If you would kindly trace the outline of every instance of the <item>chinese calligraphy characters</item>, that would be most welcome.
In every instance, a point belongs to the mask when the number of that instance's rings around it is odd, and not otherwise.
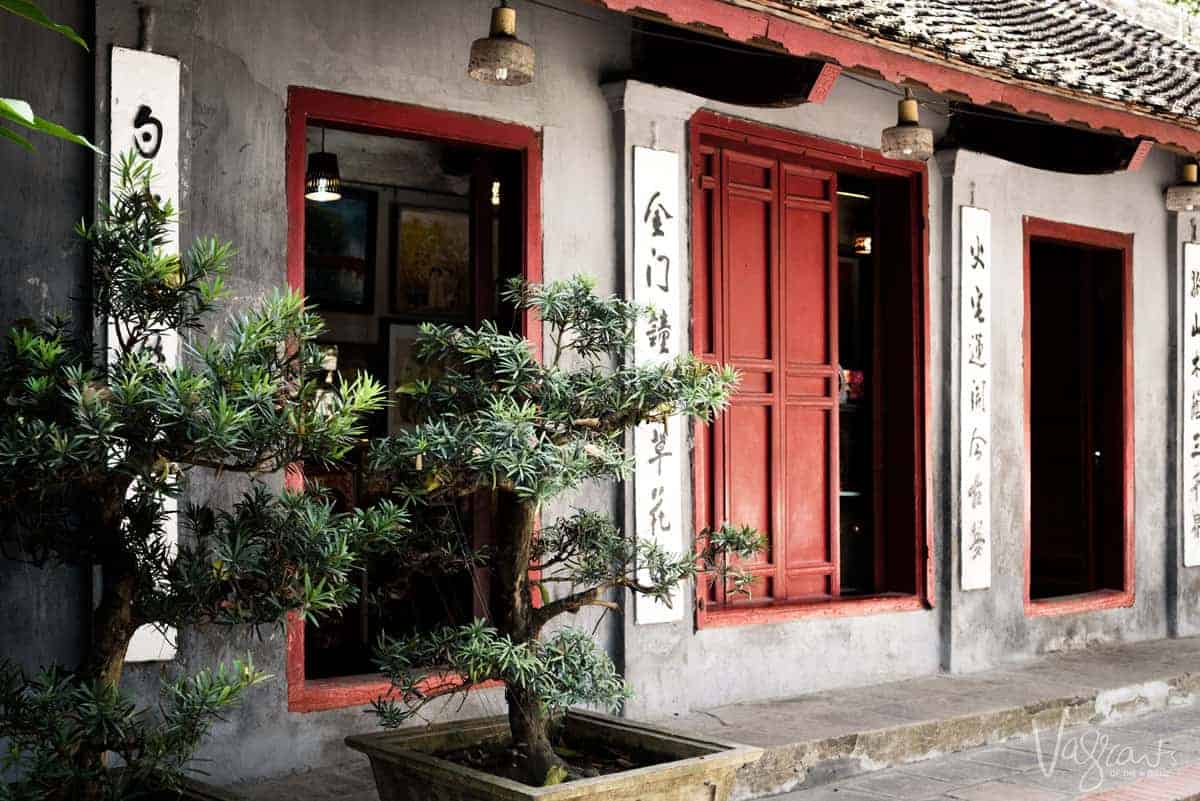
[[[1180,452],[1182,479],[1182,515],[1183,559],[1185,567],[1200,566],[1200,243],[1185,243],[1183,247],[1183,324],[1180,328],[1183,367],[1181,401],[1182,448]]]
[[[961,585],[964,590],[990,587],[990,493],[991,451],[990,404],[991,370],[990,364],[991,324],[988,306],[990,299],[990,213],[982,209],[962,207],[960,270],[960,401],[959,406],[960,444],[960,490],[959,494]]]
[[[680,265],[679,196],[680,171],[678,154],[635,146],[633,172],[634,193],[632,211],[633,260],[629,284],[633,300],[647,310],[638,324],[634,346],[634,361],[641,366],[667,362],[681,354],[687,343],[680,340],[686,331],[680,278],[687,270]],[[673,419],[643,424],[634,429],[634,522],[638,538],[653,541],[669,553],[682,553],[685,532],[682,481],[686,470],[685,427]],[[667,622],[683,619],[681,591],[677,588],[669,605],[655,599],[639,597],[635,600],[635,623],[640,624]]]

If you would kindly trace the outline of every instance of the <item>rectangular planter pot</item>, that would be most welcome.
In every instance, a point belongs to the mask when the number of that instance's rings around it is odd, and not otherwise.
[[[545,787],[535,787],[438,758],[432,754],[486,743],[506,743],[510,736],[505,716],[347,737],[346,745],[369,756],[381,801],[587,801],[594,798],[609,801],[728,801],[737,769],[759,758],[762,749],[689,737],[651,726],[604,715],[571,710],[564,723],[571,740],[605,742],[658,755],[671,760],[659,764]]]

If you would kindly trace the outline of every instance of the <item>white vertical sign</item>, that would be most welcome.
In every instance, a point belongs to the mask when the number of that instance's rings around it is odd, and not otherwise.
[[[679,156],[673,152],[637,147],[633,148],[633,274],[632,299],[654,311],[639,322],[634,352],[635,363],[650,364],[671,361],[681,354],[684,328],[682,296],[683,267],[680,258]],[[639,425],[634,431],[635,471],[635,537],[654,541],[672,555],[683,551],[683,527],[682,478],[685,461],[683,422],[676,417],[665,423]],[[641,624],[678,621],[684,617],[682,590],[677,586],[671,594],[671,605],[640,595],[636,601],[636,623]]]
[[[959,408],[960,430],[960,490],[959,494],[961,585],[963,590],[985,589],[991,584],[990,485],[991,463],[991,279],[990,211],[964,206],[961,210],[960,293],[960,384]]]
[[[1184,243],[1183,248],[1183,315],[1180,328],[1182,336],[1181,353],[1183,361],[1181,442],[1182,482],[1182,502],[1183,564],[1188,567],[1200,566],[1200,243]]]
[[[114,167],[122,155],[132,151],[153,164],[152,194],[164,201],[169,200],[178,205],[180,179],[179,170],[180,122],[180,64],[177,59],[144,51],[117,47],[112,50],[110,122],[110,148]],[[168,660],[175,656],[175,630],[168,628],[163,632],[151,626],[142,626],[134,634],[127,653],[130,662]],[[179,344],[177,333],[172,331],[161,336],[158,344],[169,366],[177,364]],[[164,525],[169,546],[173,548],[178,538],[175,499],[167,499],[164,506],[169,518]],[[178,225],[172,222],[163,250],[178,253]],[[109,343],[115,341],[115,322],[108,321]],[[113,177],[110,181],[110,198],[117,183]]]

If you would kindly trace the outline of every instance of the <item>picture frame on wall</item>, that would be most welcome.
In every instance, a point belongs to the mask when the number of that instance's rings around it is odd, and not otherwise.
[[[370,376],[383,384],[385,377],[385,365],[380,357],[377,345],[369,343],[321,340],[317,343],[324,356],[331,349],[336,349],[337,380],[339,384],[349,384],[362,375]],[[380,411],[367,415],[367,433],[371,436],[383,435],[385,427],[385,415]]]
[[[343,186],[340,199],[329,202],[305,201],[305,293],[309,301],[323,310],[368,313],[374,312],[374,289],[376,269],[376,241],[378,200],[376,192],[360,188]]]
[[[439,372],[436,367],[418,364],[415,358],[414,347],[419,331],[419,325],[407,322],[384,321],[384,339],[387,344],[387,388],[393,403],[388,409],[387,434],[392,435],[416,424],[420,419],[415,401],[395,391],[418,380],[435,378]]]
[[[469,211],[396,204],[393,209],[392,286],[391,310],[396,316],[451,321],[468,321],[472,318],[473,304],[472,285],[471,217]]]

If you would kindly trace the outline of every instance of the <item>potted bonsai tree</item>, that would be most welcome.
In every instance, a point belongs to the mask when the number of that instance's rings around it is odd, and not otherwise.
[[[752,750],[729,750],[566,710],[578,704],[616,710],[631,691],[586,630],[549,623],[593,605],[616,610],[625,591],[667,601],[678,582],[700,576],[740,589],[749,582],[729,557],[752,554],[762,546],[756,530],[728,525],[698,533],[695,553],[671,554],[654,542],[623,531],[605,514],[581,510],[552,521],[541,517],[548,501],[591,481],[617,481],[630,475],[625,436],[637,424],[708,420],[724,408],[737,383],[736,372],[688,357],[649,367],[627,363],[639,316],[649,311],[619,298],[598,296],[586,278],[539,285],[511,284],[504,298],[541,319],[549,351],[542,363],[527,340],[487,322],[475,329],[423,324],[413,355],[437,377],[394,388],[420,408],[420,423],[373,444],[369,459],[416,521],[456,498],[483,496],[494,513],[494,538],[489,555],[493,620],[381,638],[378,659],[394,688],[373,706],[384,727],[399,728],[435,696],[497,681],[505,685],[507,720],[350,737],[347,743],[371,756],[382,799],[518,797],[534,788],[580,778],[595,793],[612,792],[619,776],[584,777],[605,768],[572,764],[572,757],[597,739],[623,743],[637,766],[683,759],[661,776],[667,789],[685,775],[728,791],[734,767],[753,758]],[[503,767],[486,767],[487,753],[463,763],[461,748],[483,744],[505,753]],[[702,762],[719,770],[719,778],[686,772]],[[562,786],[570,798],[589,794],[575,781]],[[463,543],[461,532],[444,528],[446,543]],[[639,798],[652,798],[638,769]]]
[[[359,416],[381,407],[383,387],[364,377],[330,394],[319,379],[318,320],[297,294],[278,294],[230,321],[222,338],[202,339],[199,333],[221,295],[232,248],[213,239],[199,239],[181,258],[162,250],[174,210],[150,193],[150,164],[126,157],[115,172],[115,201],[79,231],[90,250],[96,319],[111,321],[107,352],[93,350],[70,335],[67,320],[17,324],[10,329],[0,361],[0,540],[9,558],[101,566],[102,582],[84,662],[78,666],[51,666],[29,677],[10,664],[0,665],[0,740],[8,744],[0,766],[0,800],[174,797],[185,787],[185,766],[216,716],[265,676],[248,661],[164,683],[158,709],[141,709],[119,689],[128,646],[139,626],[280,623],[291,610],[310,617],[354,599],[356,589],[349,579],[363,549],[397,535],[402,513],[390,503],[350,515],[337,515],[319,495],[278,494],[254,482],[231,511],[192,505],[179,515],[181,542],[174,549],[165,534],[190,468],[266,475],[304,458],[336,460],[360,438]],[[158,342],[170,330],[190,333],[187,354],[172,367]]]

